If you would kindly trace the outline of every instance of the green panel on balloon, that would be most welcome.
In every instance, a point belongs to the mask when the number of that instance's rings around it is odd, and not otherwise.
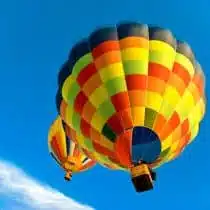
[[[118,77],[111,80],[107,81],[105,85],[107,89],[109,96],[112,96],[118,93],[127,91],[126,80],[125,82],[125,78],[124,76],[122,77]]]
[[[165,150],[161,152],[160,157],[161,158],[163,158],[169,153],[170,149],[171,148],[169,148],[165,149]]]
[[[90,139],[86,138],[85,137],[84,142],[85,146],[88,148],[89,152],[94,152],[95,150],[92,144],[92,141]]]
[[[76,112],[75,111],[73,112],[72,121],[73,127],[77,132],[80,131],[80,123],[81,119],[80,115]]]
[[[109,98],[109,100],[102,103],[99,107],[97,111],[98,111],[103,118],[107,119],[112,116],[115,112],[115,109],[113,105],[110,100]]]
[[[145,114],[144,125],[149,128],[153,128],[153,126],[157,113],[157,112],[151,109],[147,108],[145,108]]]
[[[73,68],[73,70],[72,75],[76,77],[77,77],[77,76],[81,71],[84,67],[91,63],[92,63],[93,59],[92,60],[92,55],[93,54],[89,53],[85,55],[80,58],[75,64]]]
[[[154,51],[150,51],[149,57],[149,61],[153,63],[157,63],[161,64],[164,63],[164,60],[166,57],[165,53],[160,52],[162,51],[158,51],[152,50]]]
[[[148,71],[148,62],[147,62],[140,60],[130,60],[128,61],[123,61],[123,65],[125,74],[126,75],[141,74],[146,75]]]
[[[79,85],[75,82],[73,82],[73,83],[69,89],[68,92],[68,104],[73,105],[74,104],[74,100],[79,92],[80,90],[80,89]]]

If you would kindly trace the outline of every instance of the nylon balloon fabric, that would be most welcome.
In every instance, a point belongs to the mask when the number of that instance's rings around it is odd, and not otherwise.
[[[197,61],[189,45],[185,42],[177,41],[171,31],[165,29],[132,22],[133,23],[123,23],[116,26],[100,28],[92,33],[88,38],[81,41],[72,48],[68,60],[63,66],[59,74],[58,81],[59,87],[56,98],[57,108],[61,117],[69,127],[71,138],[83,148],[86,153],[103,165],[115,169],[128,170],[131,165],[139,161],[147,162],[153,169],[176,158],[183,150],[198,134],[200,123],[204,116],[206,103],[204,90],[205,86],[205,78],[201,67]]]
[[[64,167],[65,162],[67,162],[67,160],[72,160],[75,164],[76,165],[72,168],[74,173],[81,172],[88,169],[92,167],[97,163],[86,156],[75,142],[70,140],[66,135],[65,129],[65,125],[62,121],[60,117],[58,117],[53,123],[50,128],[48,136],[48,147],[51,155],[55,160],[61,167]]]

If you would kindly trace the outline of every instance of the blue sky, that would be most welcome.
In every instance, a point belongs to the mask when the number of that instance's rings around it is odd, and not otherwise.
[[[123,20],[136,20],[143,23],[151,23],[170,28],[178,38],[186,40],[192,47],[205,72],[206,78],[206,93],[209,91],[208,81],[209,76],[209,49],[210,25],[209,0],[172,0],[149,0],[114,0],[89,1],[79,0],[74,1],[64,0],[9,0],[0,2],[0,76],[1,80],[0,87],[1,100],[0,107],[1,112],[0,177],[0,209],[12,209],[11,205],[15,210],[28,209],[41,209],[46,203],[40,201],[40,188],[48,201],[57,200],[57,204],[50,205],[52,210],[67,209],[89,209],[85,206],[76,207],[72,199],[85,204],[97,210],[157,209],[184,210],[188,209],[195,210],[210,210],[209,194],[210,180],[210,158],[209,153],[210,143],[208,139],[208,120],[210,120],[208,109],[204,120],[201,125],[200,133],[195,142],[187,148],[180,158],[158,169],[158,179],[153,191],[142,194],[135,193],[128,174],[118,171],[111,171],[98,166],[86,172],[73,177],[73,182],[67,184],[63,179],[63,172],[55,163],[48,154],[47,141],[47,134],[49,126],[56,116],[55,95],[57,87],[57,77],[58,69],[65,60],[72,45],[77,41],[86,36],[97,27],[106,24],[114,24]],[[31,195],[31,189],[38,187]],[[21,207],[28,204],[27,208]],[[53,188],[45,188],[46,185]]]

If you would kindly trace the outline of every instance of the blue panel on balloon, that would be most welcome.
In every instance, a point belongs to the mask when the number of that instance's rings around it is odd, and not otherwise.
[[[133,163],[138,163],[139,161],[143,161],[147,163],[151,163],[155,161],[159,156],[161,151],[161,143],[156,133],[150,129],[145,127],[136,127],[133,129],[132,144],[132,159]]]

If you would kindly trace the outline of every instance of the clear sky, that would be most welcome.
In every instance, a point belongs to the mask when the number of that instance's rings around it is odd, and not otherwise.
[[[210,64],[209,46],[210,26],[209,0],[112,0],[89,1],[81,0],[8,0],[0,2],[0,91],[1,99],[0,108],[1,112],[0,177],[0,209],[10,209],[10,201],[15,210],[31,208],[23,208],[21,202],[14,201],[15,196],[9,196],[16,190],[16,197],[24,191],[26,195],[31,189],[33,196],[40,196],[41,191],[37,189],[33,191],[33,183],[44,183],[55,189],[55,194],[61,196],[59,192],[65,194],[62,209],[80,209],[76,207],[69,207],[71,198],[80,203],[84,203],[97,210],[126,210],[145,209],[160,210],[164,209],[177,210],[210,210],[210,142],[208,138],[208,122],[210,118],[207,106],[207,112],[196,141],[184,151],[180,158],[162,167],[157,170],[158,178],[153,191],[142,194],[137,194],[132,185],[128,174],[121,172],[108,170],[100,166],[94,168],[86,172],[73,177],[73,183],[66,183],[63,178],[63,172],[55,163],[48,154],[47,141],[48,128],[56,116],[55,96],[57,88],[57,76],[58,70],[67,57],[69,50],[75,42],[86,36],[97,27],[106,24],[115,24],[123,20],[136,20],[143,23],[152,23],[171,29],[177,37],[186,40],[192,47],[205,72],[206,78],[206,93],[209,89],[208,83]],[[20,181],[30,188],[29,190],[24,189],[17,185]],[[39,210],[44,204],[43,200],[39,207],[31,207]],[[37,181],[32,183],[28,175]],[[60,210],[55,205],[51,210]],[[46,200],[53,199],[46,196]]]

